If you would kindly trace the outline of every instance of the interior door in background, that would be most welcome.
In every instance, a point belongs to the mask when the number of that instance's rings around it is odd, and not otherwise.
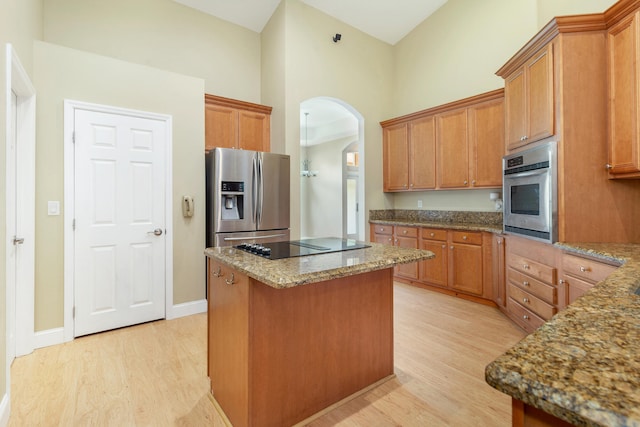
[[[165,313],[165,157],[167,130],[165,121],[131,115],[118,114],[76,109],[74,114],[75,166],[74,298],[75,304],[74,337],[163,318]]]

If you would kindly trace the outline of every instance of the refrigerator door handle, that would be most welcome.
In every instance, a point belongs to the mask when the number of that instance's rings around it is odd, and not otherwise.
[[[257,160],[258,162],[257,156],[254,155],[252,162],[252,188],[251,213],[254,224],[257,224],[257,220],[258,218],[257,214],[258,202],[257,197],[258,199],[258,165]]]
[[[257,163],[257,193],[256,197],[257,201],[256,214],[256,224],[258,229],[260,229],[262,219],[263,199],[264,191],[263,166],[263,159],[260,153],[256,153]]]

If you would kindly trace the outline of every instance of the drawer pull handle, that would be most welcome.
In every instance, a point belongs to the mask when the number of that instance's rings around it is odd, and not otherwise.
[[[525,320],[529,320],[529,316],[527,315],[523,315],[523,319]]]
[[[583,272],[588,272],[591,270],[588,267],[580,266],[580,271]]]
[[[524,298],[523,299],[524,304],[525,303],[529,303],[529,299],[526,297]]]
[[[527,287],[529,286],[529,282],[527,281],[523,281],[523,286]]]
[[[221,271],[221,267],[219,265],[217,271],[212,272],[212,275],[215,277],[221,277],[222,275]]]
[[[530,268],[529,265],[525,264],[523,265],[523,269],[528,270]]]
[[[225,279],[226,284],[229,285],[233,285],[235,283],[234,280],[234,273],[232,273],[230,279]]]

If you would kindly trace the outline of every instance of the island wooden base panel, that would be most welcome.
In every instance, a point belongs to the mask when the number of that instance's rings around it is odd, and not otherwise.
[[[209,371],[213,396],[234,426],[278,426],[292,425],[393,374],[393,272],[392,268],[286,289],[275,289],[232,270],[235,284],[230,286],[223,279],[232,275],[223,268],[221,277],[210,277]],[[229,349],[236,344],[231,341],[247,341],[229,356]],[[230,329],[232,312],[237,314],[237,324]]]
[[[512,399],[512,427],[570,427],[573,425],[565,421],[532,406],[528,405],[521,401],[516,399]]]

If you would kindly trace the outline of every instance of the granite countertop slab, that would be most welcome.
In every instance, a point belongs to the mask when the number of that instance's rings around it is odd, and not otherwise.
[[[372,224],[437,228],[448,229],[476,231],[483,231],[495,233],[502,233],[503,228],[502,223],[502,212],[483,212],[449,211],[413,210],[371,210],[369,213],[369,222]]]
[[[435,257],[432,251],[406,248],[367,242],[368,248],[274,260],[267,259],[232,247],[214,247],[205,249],[206,256],[243,273],[274,288],[280,289],[319,282],[389,268],[401,264],[414,262]]]
[[[485,374],[486,381],[495,388],[513,397],[578,426],[640,426],[640,296],[634,294],[640,285],[640,245],[596,243],[560,243],[555,245],[566,252],[580,254],[612,263],[624,264],[607,278],[486,367]]]

